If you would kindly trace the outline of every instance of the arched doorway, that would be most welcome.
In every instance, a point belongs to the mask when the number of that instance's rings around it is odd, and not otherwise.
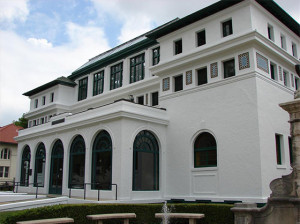
[[[45,149],[45,145],[42,143],[41,142],[38,146],[35,157],[35,167],[34,182],[34,186],[44,187],[45,166],[46,154]]]
[[[154,191],[159,190],[159,148],[157,140],[155,136],[149,131],[145,130],[139,132],[135,139],[133,147],[133,191]]]
[[[108,132],[104,130],[97,135],[93,145],[92,158],[92,175],[91,179],[92,184],[91,188],[94,189],[110,190],[111,189],[112,179],[112,141],[110,136]]]
[[[29,184],[30,166],[31,155],[30,148],[28,145],[26,145],[23,151],[22,155],[21,166],[21,170],[20,185],[23,186],[28,186]]]
[[[70,154],[69,178],[69,188],[75,188],[80,189],[84,188],[85,167],[85,144],[84,140],[82,136],[78,135],[73,141],[71,145]]]
[[[64,152],[63,145],[61,141],[62,140],[57,140],[54,145],[52,151],[51,158],[50,175],[49,190],[49,194],[62,194],[62,190],[63,170],[63,162]]]

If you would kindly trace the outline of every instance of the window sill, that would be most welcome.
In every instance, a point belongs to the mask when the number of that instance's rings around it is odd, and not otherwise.
[[[277,169],[286,169],[288,168],[284,165],[277,165]]]
[[[194,172],[209,171],[217,171],[218,169],[218,167],[201,167],[197,168],[192,168],[191,171]]]

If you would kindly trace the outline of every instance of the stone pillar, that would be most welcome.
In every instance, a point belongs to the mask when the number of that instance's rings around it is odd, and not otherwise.
[[[300,90],[297,90],[295,94],[295,100],[287,103],[280,104],[280,106],[290,114],[290,121],[291,129],[292,145],[293,153],[292,151],[293,161],[293,165],[292,163],[293,171],[293,179],[294,187],[292,194],[297,197],[299,198],[300,196]]]

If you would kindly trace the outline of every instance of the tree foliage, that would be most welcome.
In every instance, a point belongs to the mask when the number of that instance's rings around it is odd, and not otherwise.
[[[13,123],[17,126],[23,127],[24,129],[28,127],[28,120],[24,117],[24,113],[21,118],[20,117],[17,121],[13,121]]]

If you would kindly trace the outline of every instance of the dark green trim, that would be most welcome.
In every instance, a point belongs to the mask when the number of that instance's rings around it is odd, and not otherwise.
[[[31,96],[43,91],[52,87],[59,84],[62,85],[72,87],[76,86],[76,83],[69,79],[65,77],[59,77],[61,78],[57,78],[57,79],[43,85],[25,93],[22,94],[26,96]]]
[[[62,194],[62,183],[63,177],[61,177],[61,181],[60,185],[56,180],[55,187],[53,187],[53,175],[54,175],[58,176],[59,174],[63,175],[63,165],[64,149],[61,140],[57,140],[54,145],[52,150],[51,159],[50,173],[49,190],[49,194]],[[56,159],[57,161],[56,171],[55,169],[54,171],[54,163]],[[59,170],[59,164],[61,163],[62,170]]]
[[[116,65],[112,66],[111,65],[110,84],[110,90],[116,89],[117,88],[122,87],[123,77],[123,62],[120,63]],[[116,82],[117,79],[117,84]]]
[[[104,87],[104,70],[103,70],[99,72],[98,72],[93,75],[93,96],[99,95],[99,94],[103,93]]]
[[[152,64],[153,66],[159,63],[160,59],[160,47],[155,47],[157,48],[152,49]]]
[[[87,98],[88,84],[88,77],[86,77],[84,78],[80,80],[79,79],[78,90],[78,101],[79,101],[83,100]]]
[[[161,28],[152,32],[145,36],[151,39],[155,39],[159,38],[193,23],[212,15],[232,6],[241,2],[245,0],[222,0],[209,6],[187,16]],[[272,0],[257,0],[255,1],[268,11],[274,16],[278,19],[297,35],[300,37],[300,25],[287,13],[279,6]]]
[[[83,137],[80,135],[78,135],[73,141],[71,145],[69,161],[69,176],[68,187],[70,188],[74,188],[72,181],[73,173],[73,164],[74,156],[78,156],[79,155],[84,156],[84,157],[83,161],[81,161],[84,165],[83,167],[85,168],[85,151],[86,151],[85,147],[85,143]],[[82,184],[81,182],[75,183],[79,186],[78,189],[82,189],[84,188],[85,174],[84,172],[83,180]]]
[[[102,68],[108,65],[123,59],[135,53],[152,46],[158,43],[157,42],[156,40],[152,40],[147,38],[148,39],[146,39],[126,48],[126,49],[117,52],[102,59],[82,68],[78,70],[73,72],[70,76],[68,76],[69,79],[74,80],[81,76],[85,75],[94,71]]]
[[[44,187],[45,177],[45,170],[44,168],[43,178],[43,182],[41,186],[40,183],[37,183],[37,172],[38,166],[40,163],[44,163],[44,166],[46,161],[46,156],[45,145],[42,143],[40,143],[37,149],[35,156],[35,162],[34,179],[34,184],[35,188],[36,186],[40,187]]]
[[[145,67],[145,55],[144,53],[130,59],[130,83],[133,83],[144,79]]]
[[[133,148],[133,170],[132,189],[134,191],[159,191],[159,146],[156,138],[150,131],[144,130],[140,132],[139,132],[134,141]],[[153,189],[139,189],[136,185],[136,176],[135,174],[137,169],[139,169],[137,165],[138,163],[137,161],[139,152],[149,153],[154,154],[153,159],[153,165],[154,169],[153,174]]]
[[[111,190],[112,185],[112,141],[110,136],[108,132],[104,130],[97,135],[93,144],[92,157],[92,165],[91,188],[92,190],[96,189],[107,190]],[[99,183],[99,180],[97,180],[96,175],[97,168],[104,168],[102,167],[97,167],[97,156],[101,157],[101,154],[105,152],[110,152],[110,179],[109,183]]]
[[[29,172],[30,168],[31,152],[30,148],[27,144],[24,149],[22,154],[21,167],[20,185],[21,186],[29,186]],[[25,162],[28,162],[27,170],[24,168]],[[26,177],[26,173],[28,174]]]

